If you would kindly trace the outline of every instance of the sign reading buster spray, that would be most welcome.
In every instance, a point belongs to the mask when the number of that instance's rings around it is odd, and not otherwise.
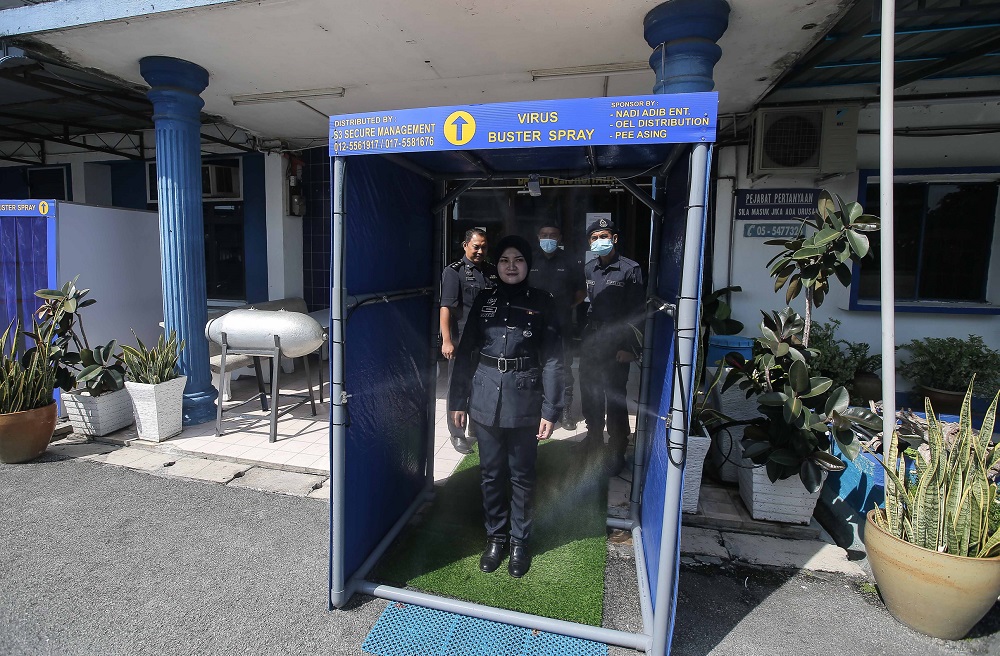
[[[717,92],[683,94],[571,99],[425,108],[335,116],[330,118],[330,155],[335,156],[452,150],[475,150],[504,148],[708,142],[715,141],[718,98]]]

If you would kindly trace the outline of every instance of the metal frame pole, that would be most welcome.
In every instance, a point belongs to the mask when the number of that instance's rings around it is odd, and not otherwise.
[[[881,222],[880,267],[881,289],[881,329],[883,421],[883,436],[891,436],[895,430],[896,400],[895,362],[894,223],[893,217],[894,199],[894,61],[895,3],[891,0],[882,0],[881,12],[880,128],[879,132],[880,154],[880,210]],[[883,453],[888,455],[889,439],[883,439]]]
[[[345,386],[345,294],[345,190],[344,181],[346,162],[345,157],[336,157],[333,162],[331,284],[331,313],[329,355],[331,371],[330,379],[331,383],[331,450],[330,454],[331,476],[331,504],[330,604],[341,608],[351,596],[347,592],[344,568],[344,551],[346,540],[344,523],[346,503],[345,493],[347,397]]]
[[[676,328],[678,348],[675,356],[677,363],[672,392],[670,423],[667,450],[677,449],[685,454],[691,401],[695,350],[698,332],[701,279],[701,265],[703,257],[709,152],[708,144],[698,143],[690,155],[689,190],[680,294],[678,301]],[[651,652],[658,656],[665,654],[670,635],[673,613],[672,602],[678,569],[679,523],[684,464],[683,458],[668,457],[663,505],[663,516],[659,560],[656,600],[652,631],[653,641]]]

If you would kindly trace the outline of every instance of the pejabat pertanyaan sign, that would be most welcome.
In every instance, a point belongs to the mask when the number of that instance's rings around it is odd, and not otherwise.
[[[740,189],[736,191],[735,218],[739,220],[766,220],[807,218],[817,211],[820,190],[807,188],[795,189]]]
[[[409,152],[539,147],[714,142],[716,135],[718,93],[708,92],[603,98],[585,98],[424,108],[334,116],[330,118],[330,156],[340,156]]]

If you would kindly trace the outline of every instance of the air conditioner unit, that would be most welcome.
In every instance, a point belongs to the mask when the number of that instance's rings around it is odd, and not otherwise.
[[[827,106],[757,110],[754,119],[749,166],[752,179],[766,175],[799,176],[810,173],[818,177],[841,173],[850,173],[856,171],[858,114],[858,106]]]

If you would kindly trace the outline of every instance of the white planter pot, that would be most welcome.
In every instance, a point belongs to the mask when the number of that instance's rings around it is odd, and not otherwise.
[[[131,398],[131,403],[139,438],[156,442],[163,441],[180,433],[182,429],[182,407],[183,393],[187,377],[181,376],[172,380],[157,384],[146,384],[127,381],[125,384]]]
[[[87,392],[76,391],[63,393],[61,397],[63,405],[75,433],[94,436],[103,436],[132,424],[133,419],[129,392],[125,389],[103,394],[94,398]]]
[[[743,462],[738,472],[740,494],[753,519],[809,525],[823,486],[813,493],[808,492],[798,476],[772,483],[768,477],[764,467],[757,467],[750,459],[742,459],[742,446],[738,441],[735,445]],[[826,471],[822,475],[825,482]]]
[[[697,513],[703,468],[712,440],[702,428],[702,434],[690,434],[688,437],[682,497],[682,511],[686,513]]]
[[[715,433],[713,437],[714,443],[710,451],[711,462],[722,481],[734,483],[738,481],[739,464],[741,460],[741,450],[739,444],[744,436],[744,426],[738,425]],[[756,396],[747,400],[745,392],[735,385],[722,394],[716,388],[718,408],[726,415],[737,418],[752,417],[758,414]],[[706,375],[712,375],[712,370]]]

